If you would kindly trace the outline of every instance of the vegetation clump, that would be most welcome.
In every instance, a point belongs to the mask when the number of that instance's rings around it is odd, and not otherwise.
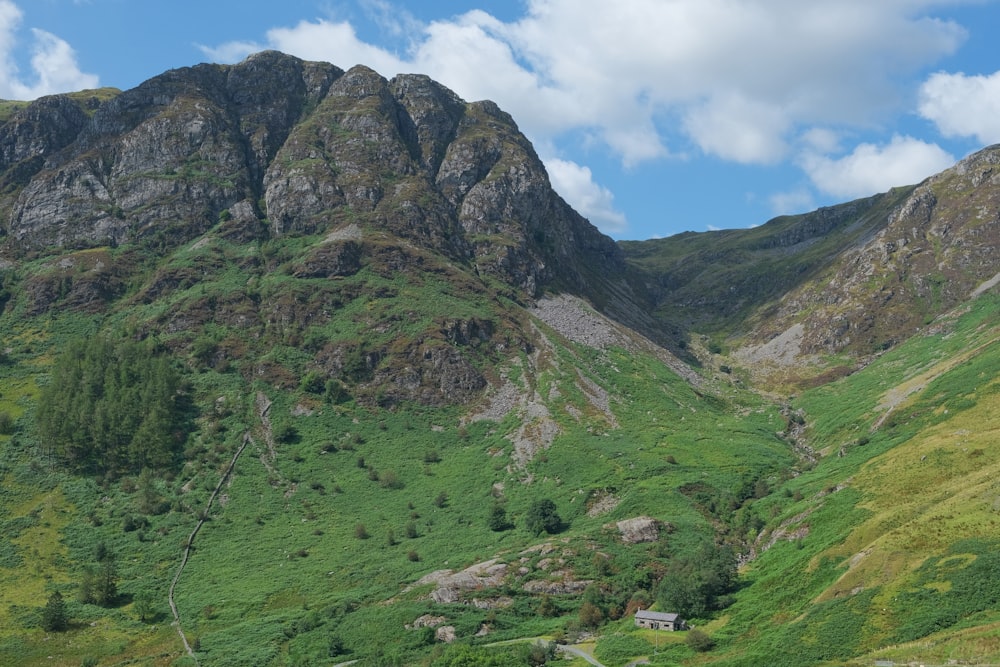
[[[51,380],[39,396],[37,424],[41,437],[54,454],[79,469],[114,475],[139,471],[146,467],[163,468],[173,464],[186,436],[187,405],[184,399],[184,381],[168,356],[148,342],[113,341],[103,336],[95,336],[87,340],[71,342],[53,364]]]
[[[69,622],[65,601],[59,591],[54,591],[48,598],[42,614],[42,626],[46,631],[53,632],[58,632],[67,629]]]
[[[528,531],[536,536],[543,533],[554,534],[560,532],[564,527],[563,521],[559,515],[555,504],[550,498],[543,498],[533,501],[529,507],[525,517],[525,525]]]

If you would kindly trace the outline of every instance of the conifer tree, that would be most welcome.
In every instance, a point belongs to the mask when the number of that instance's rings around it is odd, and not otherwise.
[[[65,630],[68,626],[68,617],[65,602],[62,595],[59,591],[54,591],[49,597],[42,614],[42,626],[46,631],[55,632]]]

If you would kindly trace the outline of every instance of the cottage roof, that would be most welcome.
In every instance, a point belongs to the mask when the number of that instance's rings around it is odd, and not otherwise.
[[[635,618],[657,621],[670,622],[675,622],[680,619],[678,613],[666,613],[644,610],[638,610],[635,614]]]

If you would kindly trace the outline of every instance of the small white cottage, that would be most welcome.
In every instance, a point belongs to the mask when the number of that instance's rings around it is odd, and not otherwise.
[[[656,612],[645,610],[638,610],[635,614],[635,625],[638,627],[671,631],[686,630],[686,622],[675,613],[668,613]]]

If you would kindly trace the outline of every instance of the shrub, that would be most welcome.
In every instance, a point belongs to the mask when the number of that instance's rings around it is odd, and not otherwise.
[[[297,441],[298,437],[297,429],[291,423],[284,423],[277,426],[274,430],[274,438],[277,442],[286,444]]]
[[[301,379],[299,387],[301,391],[314,394],[322,394],[326,389],[326,385],[322,376],[317,371],[309,371]]]
[[[404,483],[395,472],[391,470],[387,470],[379,475],[378,480],[381,487],[392,489],[400,489],[404,487]]]
[[[556,506],[552,500],[545,498],[534,501],[530,506],[525,517],[525,523],[527,528],[532,534],[539,535],[543,532],[551,534],[559,532],[563,527],[562,518],[558,515]]]
[[[328,648],[328,657],[334,658],[343,655],[345,651],[343,640],[339,636],[331,635],[329,639]]]
[[[543,595],[539,603],[537,610],[537,615],[544,617],[553,617],[558,615],[558,610],[549,595]]]
[[[582,627],[592,629],[597,628],[604,621],[604,614],[598,606],[588,601],[582,604],[579,611],[579,619]]]
[[[493,505],[489,516],[487,522],[488,527],[495,532],[501,532],[513,528],[513,524],[508,520],[505,508],[499,503]]]
[[[0,435],[12,435],[15,429],[14,424],[14,420],[9,412],[3,411],[0,414]]]
[[[697,652],[706,652],[714,649],[714,642],[708,634],[698,629],[694,629],[689,631],[688,635],[685,642],[688,647]]]
[[[363,523],[358,523],[355,527],[354,534],[357,539],[368,539],[370,536],[366,528]]]

